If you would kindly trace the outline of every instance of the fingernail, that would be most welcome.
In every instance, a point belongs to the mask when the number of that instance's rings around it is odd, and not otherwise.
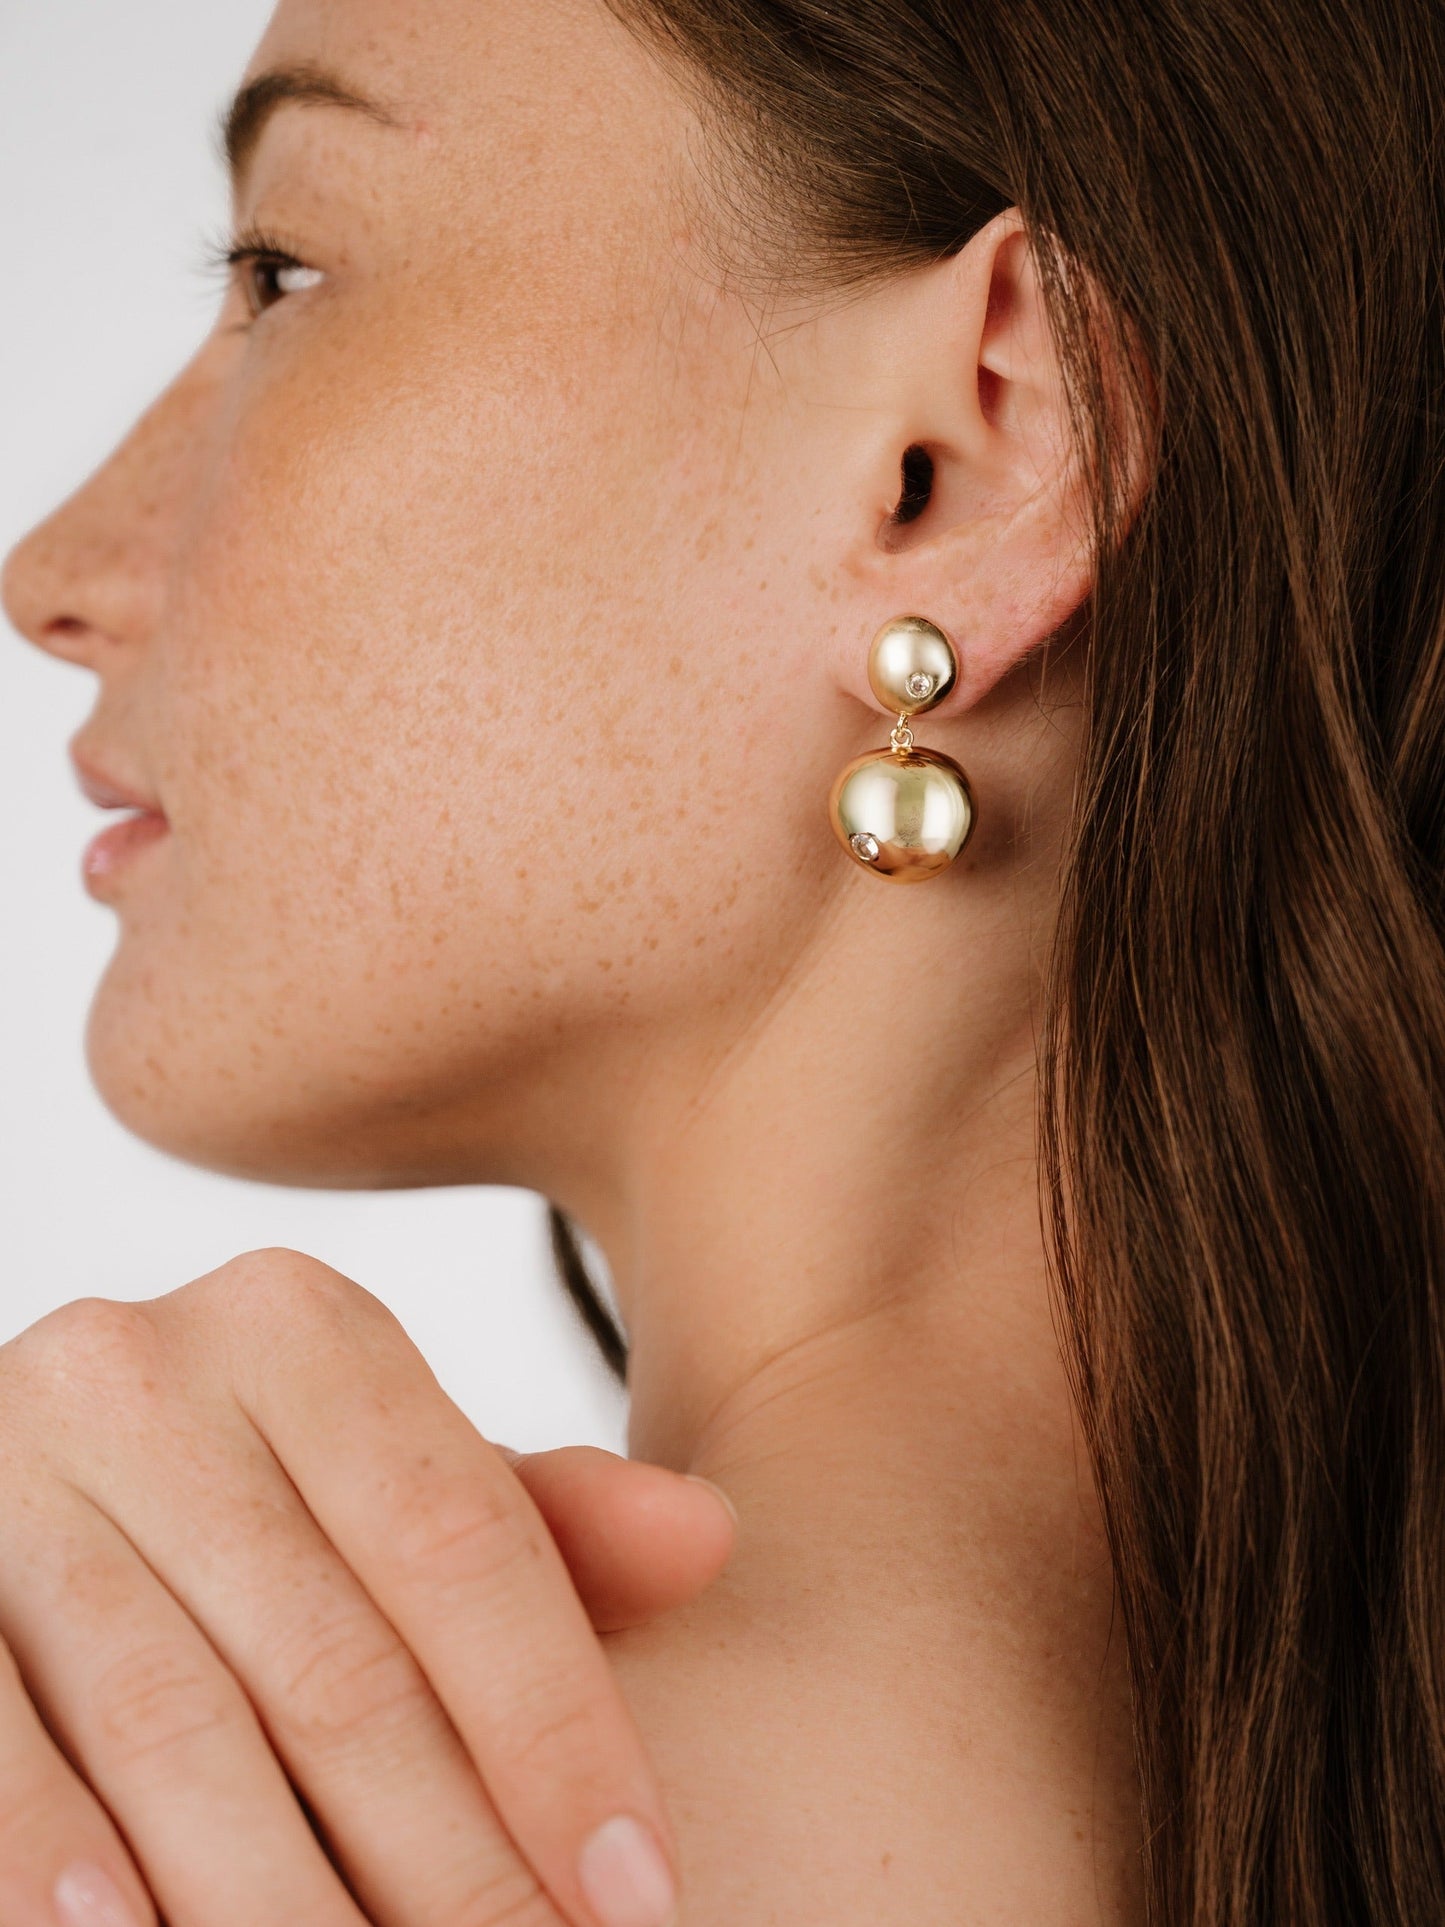
[[[729,1513],[735,1525],[739,1523],[739,1514],[736,1506],[728,1494],[719,1485],[699,1475],[687,1474],[689,1481],[704,1487],[718,1498]]]
[[[141,1927],[136,1914],[109,1876],[95,1866],[75,1865],[64,1872],[57,1883],[54,1894],[55,1908],[62,1927]]]
[[[621,1815],[604,1824],[584,1847],[580,1865],[580,1876],[584,1892],[602,1927],[669,1927],[674,1918],[677,1896],[673,1875],[654,1835],[634,1817]]]

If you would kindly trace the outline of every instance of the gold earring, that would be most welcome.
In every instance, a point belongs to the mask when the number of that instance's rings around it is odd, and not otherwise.
[[[853,760],[840,772],[830,795],[830,817],[841,844],[859,864],[877,874],[902,882],[925,880],[938,874],[954,860],[972,832],[975,812],[968,780],[959,764],[942,752],[916,747],[909,719],[936,707],[954,686],[958,671],[957,657],[945,633],[922,617],[906,616],[887,623],[875,639],[869,655],[869,681],[876,698],[898,714],[888,749],[871,751]]]

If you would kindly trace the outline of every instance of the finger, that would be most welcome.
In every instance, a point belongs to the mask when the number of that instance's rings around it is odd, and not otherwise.
[[[9,1650],[0,1646],[0,1919],[9,1927],[139,1927],[155,1927],[155,1913],[144,1884],[107,1813],[63,1757],[37,1713]]]
[[[726,1494],[710,1482],[587,1447],[568,1447],[531,1455],[503,1453],[539,1509],[597,1631],[615,1631],[649,1622],[697,1597],[718,1577],[731,1555],[736,1537],[736,1514]]]
[[[46,1508],[43,1526],[7,1519],[0,1624],[41,1713],[124,1833],[156,1906],[169,1921],[216,1927],[254,1927],[258,1921],[305,1921],[308,1927],[366,1927],[362,1916],[325,1857],[241,1689],[192,1622],[113,1525],[77,1494]]]
[[[583,1927],[664,1927],[674,1909],[676,1883],[669,1832],[656,1782],[620,1689],[541,1515],[510,1469],[441,1392],[424,1361],[383,1306],[310,1260],[296,1260],[288,1278],[270,1253],[256,1280],[266,1295],[284,1289],[290,1321],[264,1311],[250,1344],[238,1348],[238,1397],[291,1476],[319,1524],[419,1661],[460,1734],[509,1832],[567,1918]]]
[[[494,1919],[511,1927],[558,1927],[559,1915],[500,1821],[466,1749],[417,1662],[319,1528],[260,1436],[232,1407],[232,1423],[186,1424],[194,1448],[170,1472],[162,1498],[126,1458],[107,1467],[102,1489],[107,1504],[124,1498],[126,1534],[208,1637],[259,1713],[264,1730],[368,1919],[377,1927],[482,1927]],[[137,1444],[142,1462],[154,1456],[154,1442],[143,1433]],[[197,1530],[176,1529],[186,1519],[209,1524]]]

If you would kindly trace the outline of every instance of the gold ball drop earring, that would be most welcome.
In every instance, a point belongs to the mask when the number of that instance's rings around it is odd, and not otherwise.
[[[877,699],[898,714],[888,748],[865,753],[846,765],[834,783],[830,798],[830,818],[841,845],[863,868],[900,882],[925,881],[946,869],[967,842],[976,814],[967,777],[957,762],[942,752],[917,747],[909,720],[941,704],[956,682],[959,663],[949,639],[937,626],[921,617],[907,616],[888,622],[874,640],[869,657],[869,682]]]

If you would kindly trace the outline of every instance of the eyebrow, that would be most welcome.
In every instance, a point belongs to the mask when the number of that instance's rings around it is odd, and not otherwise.
[[[386,107],[351,88],[333,74],[307,62],[265,71],[243,84],[220,119],[219,138],[234,192],[239,192],[262,135],[272,116],[285,103],[334,107],[358,113],[379,126],[395,127],[401,124]]]

